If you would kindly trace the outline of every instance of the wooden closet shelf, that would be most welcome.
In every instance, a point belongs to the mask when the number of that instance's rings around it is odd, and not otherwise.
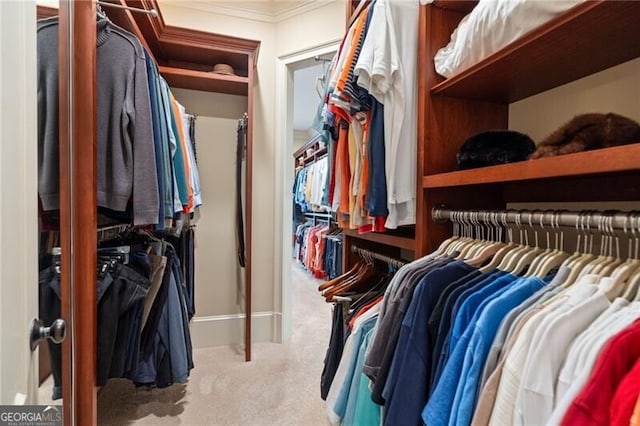
[[[302,163],[306,165],[307,164],[311,163],[316,160],[321,156],[325,154],[327,154],[327,149],[328,148],[324,147],[319,149],[310,155],[306,156],[302,159]]]
[[[249,85],[249,81],[248,77],[218,74],[211,72],[193,70],[163,66],[159,66],[159,71],[165,78],[171,87],[181,88],[246,96],[248,95]]]
[[[423,188],[441,188],[493,183],[512,182],[564,177],[632,171],[640,170],[640,142],[635,144],[539,159],[475,169],[423,176]]]
[[[401,236],[384,233],[371,233],[359,234],[356,230],[344,229],[343,230],[344,235],[353,238],[360,239],[403,249],[414,251],[415,249],[415,239],[410,237]]]
[[[555,19],[536,29],[487,58],[454,76],[432,87],[431,94],[508,103],[528,97],[636,58],[640,56],[640,1],[614,1],[600,0],[581,3]]]

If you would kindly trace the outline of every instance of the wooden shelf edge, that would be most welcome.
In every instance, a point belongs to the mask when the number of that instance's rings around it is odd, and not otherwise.
[[[239,95],[247,96],[249,88],[249,81],[248,77],[225,75],[208,72],[179,68],[164,66],[158,66],[160,74],[164,76],[172,87],[200,90]]]
[[[343,229],[344,235],[354,238],[368,241],[376,243],[413,251],[415,250],[415,239],[413,238],[394,235],[383,233],[374,233],[372,232],[363,234],[359,234],[357,231],[349,229]]]
[[[437,188],[533,180],[578,176],[640,170],[640,143],[559,156],[475,169],[423,176],[423,188]]]

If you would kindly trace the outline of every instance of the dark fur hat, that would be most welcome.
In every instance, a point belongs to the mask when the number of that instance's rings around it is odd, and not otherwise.
[[[493,130],[480,133],[473,136],[466,140],[460,149],[457,155],[458,168],[463,169],[468,169],[515,162],[526,160],[535,149],[535,144],[530,137],[520,132],[505,130]]]

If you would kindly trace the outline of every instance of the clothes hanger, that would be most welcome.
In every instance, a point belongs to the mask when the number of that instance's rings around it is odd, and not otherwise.
[[[535,257],[531,263],[527,271],[523,276],[528,277],[532,276],[537,269],[540,264],[544,262],[549,254],[553,252],[551,248],[550,237],[550,233],[548,228],[545,228],[544,222],[545,216],[548,211],[544,211],[541,215],[539,224],[541,229],[545,233],[546,239],[546,248]],[[553,226],[552,220],[550,225]]]
[[[507,245],[502,242],[502,229],[498,221],[498,214],[494,212],[489,212],[485,218],[485,222],[495,226],[489,229],[489,243],[472,258],[466,261],[471,266],[479,267],[498,253],[498,251],[505,247]]]
[[[608,240],[609,250],[608,257],[609,261],[598,268],[596,272],[600,278],[611,275],[617,268],[625,263],[620,255],[619,237],[617,235],[613,226],[613,218],[616,212],[611,212],[605,222],[605,227],[608,234]],[[615,242],[616,254],[614,257],[613,248]]]
[[[477,212],[467,212],[468,221],[470,225],[469,232],[470,230],[470,240],[460,252],[460,254],[455,258],[462,260],[472,258],[476,253],[485,243],[483,239],[482,230],[478,217],[479,213]]]
[[[464,212],[455,212],[456,221],[458,222],[460,231],[460,237],[447,247],[445,254],[450,255],[456,252],[461,252],[461,250],[470,240],[467,235],[467,225],[465,219]]]
[[[611,282],[606,295],[610,298],[618,295],[628,300],[632,301],[640,285],[640,280],[635,280],[634,276],[640,269],[640,261],[638,258],[638,238],[636,234],[636,227],[634,227],[632,216],[636,219],[635,212],[629,212],[625,218],[623,229],[624,234],[628,235],[627,230],[627,225],[630,221],[632,238],[628,237],[628,243],[627,260],[616,268],[611,275]],[[636,242],[636,249],[634,253],[632,241]]]
[[[529,211],[528,223],[530,228],[534,231],[535,243],[533,247],[529,245],[528,237],[528,233],[525,233],[526,238],[524,248],[514,256],[504,270],[512,274],[517,275],[524,271],[526,267],[530,265],[533,260],[542,250],[539,246],[538,233],[534,227],[532,222],[533,212],[535,211]]]
[[[373,259],[366,259],[366,264],[359,274],[339,285],[328,289],[323,295],[328,303],[330,302],[334,296],[349,291],[355,290],[368,281],[374,276],[376,272],[373,266]]]
[[[507,271],[511,263],[515,266],[514,260],[526,249],[526,243],[528,240],[528,235],[522,225],[522,216],[526,211],[517,211],[515,218],[515,224],[518,230],[519,242],[510,250],[506,254],[495,268],[499,270]],[[511,236],[511,241],[513,241],[512,232],[513,234],[513,229],[509,227],[508,232]]]
[[[457,214],[456,216],[453,211],[450,218],[453,224],[452,228],[452,237],[448,238],[440,244],[440,245],[434,252],[435,255],[443,255],[447,253],[448,247],[460,238],[460,225],[457,220]],[[436,209],[434,220],[441,219]]]
[[[336,295],[342,292],[344,288],[361,279],[366,272],[373,264],[373,260],[368,257],[365,252],[360,251],[359,253],[361,260],[358,264],[360,266],[350,275],[344,275],[341,280],[337,280],[334,285],[326,287],[322,292],[322,295],[326,297],[328,302],[332,297],[330,296]]]
[[[604,215],[601,215],[598,224],[598,230],[601,236],[601,249],[600,254],[585,264],[580,264],[581,268],[579,273],[578,278],[579,279],[585,275],[594,273],[595,268],[604,263],[610,260],[603,254],[602,248],[605,244],[605,238],[603,228]],[[593,253],[593,234],[588,235],[590,239],[589,243],[590,247],[589,252]],[[594,211],[590,211],[589,220],[591,219],[593,213],[595,213]]]
[[[337,277],[331,280],[327,281],[323,283],[318,286],[318,291],[322,292],[325,290],[338,284],[349,277],[355,274],[359,269],[363,267],[363,262],[359,261],[348,271],[340,276]]]
[[[592,254],[593,246],[593,235],[591,232],[591,227],[592,211],[585,211],[580,212],[580,224],[581,230],[584,235],[578,234],[578,238],[576,251],[580,254],[576,257],[566,264],[570,268],[570,272],[565,281],[558,287],[567,288],[576,282],[577,282],[582,273],[584,268],[597,257]],[[580,240],[581,235],[583,238],[583,245],[581,251]]]
[[[564,251],[564,231],[561,231],[559,221],[561,211],[556,211],[552,220],[552,227],[554,225],[556,230],[555,237],[555,244],[556,248],[539,267],[535,272],[535,276],[543,280],[550,272],[552,270],[557,267],[561,267],[570,256],[567,252]],[[556,223],[553,223],[554,218]]]
[[[501,233],[503,229],[506,235],[505,239],[507,240],[506,245],[497,251],[492,258],[490,263],[480,268],[480,273],[487,273],[496,270],[508,253],[512,251],[518,247],[513,240],[513,230],[508,226],[507,217],[509,212],[504,212],[500,213],[501,229]],[[501,240],[502,235],[501,234],[499,240]]]

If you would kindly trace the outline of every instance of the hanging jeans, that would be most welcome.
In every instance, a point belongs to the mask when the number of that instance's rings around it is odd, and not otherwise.
[[[134,345],[140,338],[130,333],[131,326],[139,328],[140,322],[135,320],[135,315],[141,316],[142,311],[139,307],[149,288],[149,280],[127,265],[116,264],[113,270],[109,272],[98,282],[97,289],[98,310],[97,315],[97,355],[98,361],[97,382],[99,386],[104,385],[109,377],[123,377],[128,364],[130,370],[138,354],[128,355],[130,359],[127,364],[127,352],[140,350]],[[61,317],[60,278],[52,265],[40,272],[39,280],[40,300],[40,317],[46,326],[50,326],[56,319]],[[61,346],[48,341],[54,385],[52,399],[61,399]]]

